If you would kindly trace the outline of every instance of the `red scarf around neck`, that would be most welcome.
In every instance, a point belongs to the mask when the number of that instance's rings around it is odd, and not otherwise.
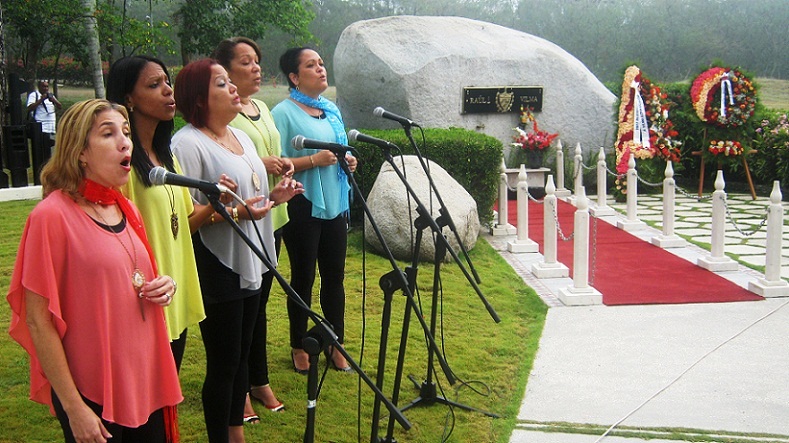
[[[144,245],[148,253],[152,266],[154,272],[154,276],[158,275],[157,267],[154,254],[150,245],[143,225],[132,205],[130,201],[117,190],[102,185],[85,177],[79,187],[79,192],[84,196],[87,201],[97,204],[106,205],[117,204],[126,218],[127,222],[136,233]]]

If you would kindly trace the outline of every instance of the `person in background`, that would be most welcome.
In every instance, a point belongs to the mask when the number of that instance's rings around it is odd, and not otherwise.
[[[27,112],[31,114],[34,120],[41,123],[44,136],[44,148],[49,152],[55,144],[56,124],[56,111],[62,108],[62,104],[58,100],[54,94],[49,91],[49,83],[44,80],[38,81],[38,90],[30,93],[27,98]],[[47,160],[50,155],[46,155]]]
[[[260,91],[261,77],[260,61],[261,51],[257,44],[252,40],[245,37],[235,37],[221,41],[212,55],[227,71],[230,79],[236,87],[241,101],[242,110],[230,125],[245,132],[254,143],[258,154],[266,168],[268,185],[272,189],[281,177],[292,177],[294,170],[293,164],[290,159],[281,157],[280,136],[266,103],[251,96]],[[249,378],[250,382],[249,397],[261,403],[270,411],[279,412],[284,410],[284,406],[276,397],[270,385],[266,344],[267,338],[267,321],[266,308],[273,281],[273,273],[267,273],[262,284],[260,307],[253,335],[249,360]],[[271,209],[274,233],[276,254],[279,258],[282,227],[288,222],[287,202]],[[244,414],[248,421],[255,421],[256,415],[251,403],[247,401]]]
[[[121,190],[140,210],[160,271],[172,277],[179,290],[179,295],[164,311],[176,365],[179,371],[185,350],[188,326],[198,324],[205,316],[191,239],[192,227],[196,230],[197,222],[208,218],[213,212],[213,208],[206,206],[194,206],[187,188],[169,185],[153,186],[149,178],[149,171],[158,165],[176,174],[182,174],[181,168],[171,151],[170,144],[176,107],[168,71],[163,62],[155,58],[146,56],[131,56],[119,59],[111,66],[107,79],[107,98],[126,107],[129,113],[133,146],[131,163],[133,171],[126,186]]]
[[[117,190],[129,180],[132,147],[126,110],[105,100],[89,100],[72,105],[63,116],[57,142],[59,148],[41,173],[44,198],[30,214],[22,236],[7,297],[12,310],[10,334],[30,355],[30,393],[33,400],[47,405],[60,422],[66,442],[154,442],[177,441],[177,425],[174,408],[183,399],[168,337],[162,308],[171,303],[175,289],[172,278],[159,274],[137,208]]]
[[[312,139],[347,145],[347,137],[341,115],[336,105],[321,95],[328,88],[327,73],[322,59],[316,51],[304,47],[289,49],[280,57],[279,65],[289,84],[291,95],[272,110],[276,126],[282,135],[282,154],[290,158],[295,166],[294,178],[304,183],[306,193],[296,197],[288,205],[289,223],[283,228],[283,239],[289,255],[291,268],[291,286],[310,306],[315,278],[316,263],[321,277],[320,302],[323,313],[338,336],[340,344],[344,342],[345,293],[344,282],[347,239],[347,214],[349,210],[349,180],[337,163],[338,159],[332,151],[311,149],[295,150],[291,145],[292,138],[299,135]],[[309,368],[309,355],[303,350],[302,341],[306,333],[308,316],[297,304],[289,300],[290,340],[294,370],[305,375]],[[330,364],[337,370],[347,372],[352,370],[341,353],[332,348],[329,355]],[[346,159],[351,173],[356,169],[357,159],[347,154]]]
[[[206,316],[200,325],[206,353],[207,369],[202,391],[202,400],[209,442],[244,442],[243,415],[246,396],[249,389],[248,356],[259,309],[261,288],[265,273],[272,272],[222,217],[211,215],[199,228],[193,239]],[[266,255],[271,265],[275,267],[273,224],[268,212],[277,204],[283,203],[304,192],[301,184],[286,176],[270,190],[266,179],[266,169],[251,140],[244,132],[228,126],[241,110],[241,101],[224,68],[211,58],[188,63],[177,75],[175,85],[176,103],[187,124],[173,136],[172,148],[186,175],[208,181],[224,180],[231,189],[245,200],[246,206],[235,205],[225,208],[249,239]],[[191,190],[192,198],[200,204],[208,204],[207,197],[197,190]]]

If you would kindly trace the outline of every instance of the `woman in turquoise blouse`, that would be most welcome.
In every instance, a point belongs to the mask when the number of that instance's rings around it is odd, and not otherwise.
[[[290,96],[275,107],[272,111],[276,125],[282,137],[282,153],[291,159],[295,167],[294,178],[304,184],[305,193],[292,199],[288,205],[289,222],[283,229],[283,239],[289,254],[291,269],[291,286],[310,306],[315,278],[316,264],[321,277],[320,302],[323,313],[338,336],[340,344],[344,342],[344,325],[345,297],[344,282],[347,239],[347,216],[349,209],[349,188],[348,178],[339,166],[337,157],[331,151],[310,149],[294,150],[290,142],[297,134],[312,139],[347,145],[347,137],[340,112],[336,105],[321,95],[328,88],[327,73],[322,59],[316,51],[308,48],[291,48],[280,57],[280,67],[290,85]],[[305,375],[309,368],[308,356],[301,343],[306,333],[308,317],[298,305],[289,300],[290,340],[294,370]],[[342,353],[332,350],[329,360],[334,369],[347,372],[352,370]],[[357,160],[349,154],[346,158],[351,173],[356,169]]]

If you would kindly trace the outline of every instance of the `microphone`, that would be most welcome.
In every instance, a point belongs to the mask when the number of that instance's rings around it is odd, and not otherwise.
[[[376,117],[380,117],[398,122],[405,127],[415,126],[419,127],[419,125],[409,119],[387,111],[381,107],[376,107],[373,112]]]
[[[349,140],[356,142],[356,141],[371,144],[387,149],[395,149],[399,151],[400,149],[398,146],[388,141],[367,135],[362,133],[355,129],[353,129],[348,132],[348,136]]]
[[[353,151],[353,148],[341,144],[329,142],[325,142],[317,140],[305,138],[303,135],[296,135],[291,141],[291,145],[295,150],[299,151],[305,148],[329,150],[334,153],[343,155],[348,151]]]
[[[192,178],[173,173],[160,166],[156,166],[149,171],[149,179],[153,185],[162,185],[166,184],[194,188],[198,189],[206,194],[217,194],[230,191],[227,187],[220,184]]]

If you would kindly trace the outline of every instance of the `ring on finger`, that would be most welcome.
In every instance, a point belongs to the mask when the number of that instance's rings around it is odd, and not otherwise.
[[[172,296],[168,293],[165,293],[165,295],[167,299],[168,303],[169,302],[172,300]]]

